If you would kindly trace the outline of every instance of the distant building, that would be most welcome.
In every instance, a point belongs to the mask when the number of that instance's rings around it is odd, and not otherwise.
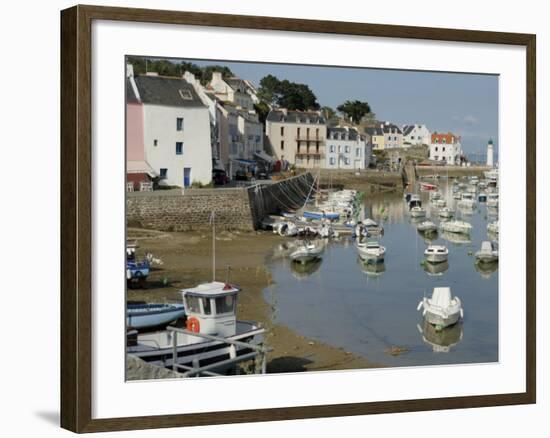
[[[141,187],[141,183],[148,183],[153,181],[158,175],[147,161],[145,155],[144,132],[144,113],[138,90],[134,78],[132,65],[127,65],[126,86],[126,149],[127,155],[126,172],[127,176],[126,180],[132,190],[138,191]]]
[[[164,184],[176,186],[189,186],[194,182],[209,184],[212,178],[211,128],[209,110],[200,99],[193,86],[184,79],[148,74],[134,78],[143,108],[145,157]]]
[[[367,127],[365,130],[369,137],[369,142],[371,145],[373,150],[380,150],[397,148],[401,148],[403,145],[403,134],[400,128],[396,125],[390,122],[383,122],[379,126],[371,127]]]
[[[434,133],[431,135],[430,152],[429,158],[431,160],[444,162],[449,165],[461,165],[462,151],[460,140],[460,137],[457,136],[449,132],[450,133],[442,134]]]
[[[367,146],[367,142],[365,136],[361,136],[356,128],[344,127],[327,128],[326,157],[324,168],[333,169],[365,169],[370,165],[371,149]]]
[[[402,129],[403,135],[403,147],[413,146],[428,145],[431,143],[431,133],[425,125],[419,124],[413,124],[409,125],[404,125]]]
[[[493,143],[492,139],[490,139],[487,145],[487,156],[486,165],[490,167],[493,167],[494,165],[494,158],[493,156],[494,152],[493,147]]]
[[[209,84],[208,89],[212,90],[219,99],[225,102],[230,102],[236,106],[246,110],[254,110],[254,103],[260,102],[256,95],[256,91],[253,86],[249,82],[236,77],[224,79],[221,72],[212,72],[212,78]]]
[[[327,130],[326,119],[318,112],[312,112],[290,111],[286,109],[277,109],[269,112],[266,122],[266,135],[272,152],[277,160],[285,161],[303,168],[322,168],[325,164],[325,150]]]

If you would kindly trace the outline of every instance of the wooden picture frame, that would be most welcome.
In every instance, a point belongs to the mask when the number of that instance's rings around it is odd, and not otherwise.
[[[536,35],[510,33],[386,25],[267,17],[86,6],[76,6],[61,12],[61,426],[75,432],[89,432],[265,421],[448,409],[536,403],[536,158],[535,154],[536,122],[536,79],[535,75]],[[444,41],[516,45],[526,47],[526,141],[527,147],[526,278],[526,391],[522,393],[344,404],[188,414],[99,419],[92,419],[92,271],[91,267],[92,227],[92,167],[91,144],[92,129],[91,116],[92,101],[91,78],[92,56],[92,24],[93,20],[105,20],[288,31]]]

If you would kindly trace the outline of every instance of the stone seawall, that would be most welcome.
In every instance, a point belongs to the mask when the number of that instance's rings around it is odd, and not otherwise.
[[[310,192],[313,177],[309,172],[292,178],[276,182],[265,182],[250,187],[203,189],[172,190],[149,192],[127,192],[126,203],[126,216],[127,226],[166,231],[183,231],[209,228],[210,213],[215,212],[217,229],[250,231],[258,228],[264,216],[302,206]]]

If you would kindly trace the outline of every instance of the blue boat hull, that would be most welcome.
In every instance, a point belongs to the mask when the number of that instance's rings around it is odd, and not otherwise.
[[[303,214],[304,217],[310,219],[323,219],[338,220],[340,216],[340,214],[339,213],[331,212],[328,213],[316,212],[305,211]]]
[[[138,329],[161,326],[184,316],[185,313],[183,304],[129,304],[127,307],[127,314],[126,321],[127,327],[132,327]]]

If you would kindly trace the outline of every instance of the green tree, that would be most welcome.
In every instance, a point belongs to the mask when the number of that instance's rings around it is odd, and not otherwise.
[[[306,84],[295,83],[288,80],[280,80],[272,75],[266,75],[260,82],[260,86],[258,90],[258,97],[270,105],[274,105],[292,110],[315,110],[320,108],[316,96]]]
[[[336,111],[331,107],[327,106],[323,106],[322,108],[321,106],[321,112],[323,116],[324,116],[326,120],[329,120],[335,117],[336,117]]]
[[[255,110],[258,115],[259,120],[261,124],[265,126],[265,122],[267,118],[268,112],[269,114],[270,109],[269,105],[265,102],[261,100],[258,104],[254,104],[254,106]]]
[[[363,117],[367,114],[371,112],[371,106],[366,102],[362,102],[358,100],[352,101],[348,100],[336,108],[354,123],[359,123]]]

